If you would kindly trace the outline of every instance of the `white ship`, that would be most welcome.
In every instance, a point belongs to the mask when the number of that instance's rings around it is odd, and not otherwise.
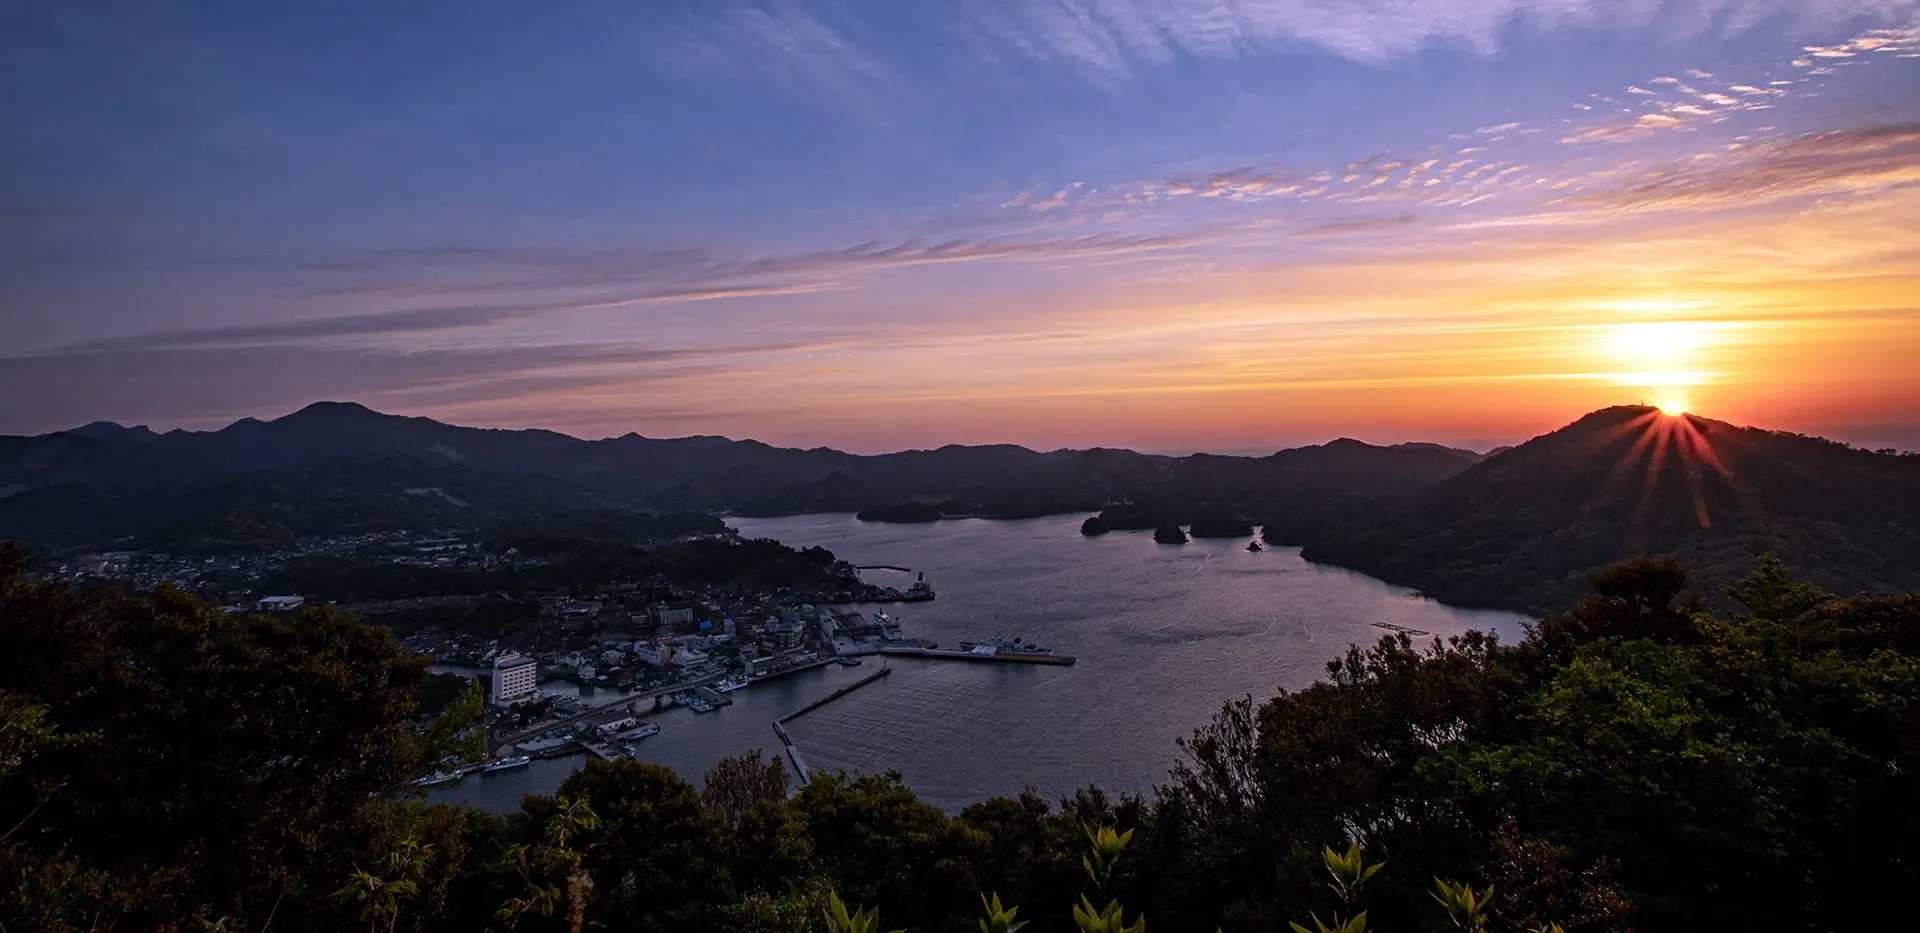
[[[492,773],[518,769],[526,767],[530,764],[531,756],[521,755],[498,760],[485,766],[480,770],[484,773]]]

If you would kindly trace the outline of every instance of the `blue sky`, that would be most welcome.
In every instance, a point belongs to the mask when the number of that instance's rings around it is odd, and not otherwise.
[[[1911,0],[1328,0],[1041,0],[652,3],[23,3],[0,10],[0,321],[0,431],[41,432],[97,418],[198,428],[334,397],[476,424],[549,426],[587,435],[717,433],[873,450],[956,441],[1240,450],[1348,435],[1495,444],[1554,427],[1597,405],[1683,392],[1706,414],[1878,443],[1920,446],[1920,385],[1899,357],[1920,347],[1914,274],[1920,150],[1920,4]]]

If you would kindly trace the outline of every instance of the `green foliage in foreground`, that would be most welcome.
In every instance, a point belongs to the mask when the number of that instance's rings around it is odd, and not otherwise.
[[[1831,930],[1871,928],[1920,877],[1920,600],[1908,595],[1831,599],[1768,561],[1727,594],[1743,610],[1721,617],[1701,610],[1672,562],[1633,560],[1596,577],[1594,594],[1509,647],[1477,634],[1419,647],[1403,636],[1349,651],[1311,688],[1230,703],[1185,745],[1186,761],[1149,797],[1112,797],[1092,787],[1056,802],[1032,794],[983,800],[952,816],[917,799],[897,775],[823,774],[791,796],[781,766],[754,755],[722,763],[699,788],[657,765],[595,762],[506,818],[417,802],[408,781],[473,750],[477,696],[445,697],[438,717],[420,719],[425,663],[357,619],[318,609],[290,621],[219,613],[175,591],[144,599],[83,592],[25,576],[18,551],[0,553],[0,923],[7,930],[539,931],[597,929],[774,933],[904,929],[913,933],[1103,933],[1248,931]]]

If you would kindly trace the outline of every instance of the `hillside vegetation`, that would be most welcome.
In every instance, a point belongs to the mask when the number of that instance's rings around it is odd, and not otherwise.
[[[1728,594],[1732,611],[1704,611],[1673,561],[1633,560],[1599,574],[1590,594],[1510,647],[1477,634],[1421,646],[1400,635],[1334,658],[1323,684],[1230,703],[1187,744],[1186,762],[1149,796],[995,797],[950,815],[919,801],[897,775],[823,774],[791,797],[782,765],[752,755],[723,762],[698,786],[657,765],[596,762],[506,818],[416,801],[407,783],[448,757],[472,754],[477,692],[421,719],[426,661],[395,647],[386,632],[321,608],[287,621],[219,613],[171,590],[138,600],[27,578],[21,553],[8,548],[0,565],[0,828],[0,922],[7,930],[810,931],[1062,931],[1193,931],[1351,930],[1780,931],[1878,929],[1920,884],[1920,600],[1908,595],[1835,599],[1765,561]]]
[[[273,421],[242,420],[218,431],[158,433],[103,423],[37,437],[0,437],[0,539],[14,538],[46,548],[121,547],[195,552],[277,546],[295,537],[412,528],[471,529],[509,517],[594,508],[777,515],[825,511],[863,512],[871,519],[929,521],[948,515],[1014,518],[1098,510],[1111,501],[1143,501],[1187,515],[1205,508],[1254,513],[1303,509],[1319,515],[1322,503],[1422,490],[1473,463],[1478,455],[1429,445],[1373,446],[1350,440],[1277,452],[1269,457],[1159,456],[1112,449],[1037,451],[1011,445],[957,446],[865,456],[823,448],[799,450],[719,437],[649,438],[633,435],[590,441],[548,431],[486,430],[383,414],[350,403],[318,403]]]
[[[1335,526],[1269,529],[1304,545],[1307,558],[1349,566],[1460,603],[1538,610],[1565,604],[1576,597],[1593,571],[1634,554],[1671,556],[1687,564],[1709,594],[1740,578],[1762,554],[1776,554],[1823,587],[1840,592],[1906,592],[1920,587],[1920,457],[1863,451],[1818,438],[1741,427],[1695,416],[1665,416],[1650,408],[1612,408],[1594,413],[1567,427],[1506,450],[1438,483],[1396,508]]]

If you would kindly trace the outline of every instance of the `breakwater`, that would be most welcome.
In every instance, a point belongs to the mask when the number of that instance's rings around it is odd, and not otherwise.
[[[785,724],[805,714],[818,709],[890,674],[891,668],[884,665],[880,670],[853,683],[835,690],[829,694],[775,720],[772,725],[781,742],[786,756],[798,775],[801,787],[809,783],[809,770],[801,754],[785,728]]]

